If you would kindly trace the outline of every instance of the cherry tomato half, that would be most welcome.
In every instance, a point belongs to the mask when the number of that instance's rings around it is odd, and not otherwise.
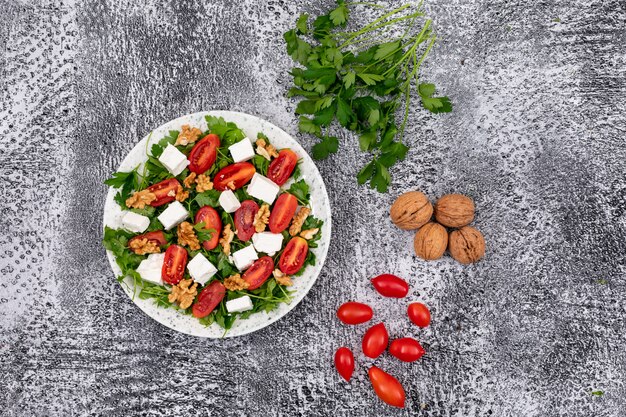
[[[347,302],[342,304],[337,311],[337,316],[343,323],[352,325],[364,323],[370,320],[373,316],[373,312],[372,308],[365,304],[357,302]]]
[[[234,214],[234,221],[237,237],[244,242],[249,240],[255,232],[254,221],[256,215],[259,210],[258,204],[252,200],[244,200]]]
[[[388,333],[383,323],[379,323],[379,324],[372,326],[365,334],[362,341],[362,348],[365,355],[371,358],[376,358],[382,354],[387,347],[389,339]]]
[[[289,149],[284,149],[279,152],[278,157],[273,160],[269,165],[267,175],[268,178],[280,186],[286,182],[292,174],[298,161],[298,157],[294,152]]]
[[[394,275],[388,274],[382,274],[372,279],[371,281],[377,291],[382,295],[386,297],[401,298],[405,297],[408,293],[409,287],[406,281]]]
[[[218,244],[222,229],[222,222],[220,216],[216,210],[209,206],[202,206],[195,215],[195,223],[197,224],[203,222],[205,223],[204,229],[213,229],[214,231],[211,236],[211,240],[206,240],[202,242],[202,246],[207,250],[211,250],[216,248]]]
[[[178,245],[172,244],[167,249],[165,253],[164,262],[162,268],[162,280],[166,283],[172,285],[178,284],[183,277],[187,261],[188,254],[184,248]]]
[[[199,175],[202,174],[212,167],[217,157],[217,149],[220,145],[220,140],[218,136],[214,134],[209,134],[199,141],[198,141],[189,154],[188,159],[190,161],[189,170]]]
[[[181,187],[180,183],[175,178],[171,178],[162,181],[147,188],[150,192],[156,194],[156,199],[149,204],[153,207],[157,207],[171,202],[175,200],[176,193],[179,187]]]
[[[412,303],[408,306],[407,313],[411,321],[416,325],[422,328],[426,327],[430,324],[431,320],[429,309],[424,304],[417,302]]]
[[[151,242],[158,244],[159,246],[163,246],[167,244],[164,233],[162,230],[149,232],[136,236],[132,238],[127,242],[130,247],[131,242],[137,239],[146,239]]]
[[[395,407],[404,408],[405,404],[405,392],[402,386],[398,380],[389,374],[383,371],[379,367],[373,366],[367,371],[374,390],[377,395],[381,400],[390,405]]]
[[[389,347],[389,353],[393,356],[404,362],[413,362],[419,359],[424,355],[425,351],[421,345],[418,341],[414,339],[409,337],[397,339],[392,341]]]
[[[288,275],[292,275],[298,272],[303,266],[308,253],[308,243],[304,238],[298,237],[293,237],[287,244],[279,260],[279,269],[284,273]]]
[[[345,347],[340,347],[335,354],[334,360],[335,366],[338,372],[348,383],[352,375],[355,367],[355,363],[353,354],[349,348]]]
[[[273,259],[269,256],[264,256],[253,263],[244,273],[242,277],[249,285],[248,290],[253,290],[259,288],[271,275],[274,269],[274,263]]]
[[[226,293],[226,289],[220,281],[214,281],[207,286],[201,291],[192,307],[192,315],[197,318],[202,318],[207,316],[217,307],[224,297]]]
[[[272,208],[269,220],[269,228],[272,233],[280,233],[288,227],[298,207],[298,202],[296,197],[289,193],[283,193],[278,198],[275,203],[273,208]]]
[[[245,162],[241,162],[239,163],[231,164],[218,171],[213,180],[215,190],[224,191],[228,189],[235,190],[240,188],[250,181],[256,171],[255,167],[251,163]]]

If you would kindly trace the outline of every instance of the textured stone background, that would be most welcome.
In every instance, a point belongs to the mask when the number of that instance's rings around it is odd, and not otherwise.
[[[297,134],[293,101],[284,98],[290,64],[281,37],[302,10],[317,12],[330,6],[329,0],[303,5],[288,1],[85,1],[81,2],[1,0],[0,5],[0,189],[4,198],[0,206],[0,416],[138,415],[481,416],[626,416],[626,365],[625,344],[626,164],[626,4],[622,1],[429,0],[426,4],[441,38],[423,74],[454,100],[455,112],[437,117],[416,109],[411,116],[408,140],[412,146],[406,163],[395,169],[392,192],[383,196],[355,185],[355,173],[365,161],[352,138],[344,135],[340,154],[319,164],[332,200],[335,230],[330,255],[319,281],[303,302],[280,322],[247,337],[216,341],[191,338],[158,325],[133,305],[112,276],[100,243],[101,213],[106,189],[102,183],[141,136],[154,127],[183,114],[210,109],[232,109],[264,117],[292,133],[308,148],[312,138]],[[478,206],[477,225],[489,242],[486,260],[465,268],[448,258],[426,264],[412,256],[412,235],[393,228],[386,211],[398,192],[419,188],[433,198],[452,191],[470,194]],[[357,354],[358,368],[352,384],[341,383],[330,363],[334,350],[342,344],[358,349],[363,328],[346,328],[333,319],[336,306],[350,298],[370,302],[395,336],[415,335],[429,353],[417,364],[401,364],[387,356],[375,361],[402,381],[409,392],[407,410],[391,410],[375,398],[366,375],[367,358]],[[406,276],[412,285],[411,298],[432,306],[434,325],[422,331],[408,325],[403,313],[405,303],[377,298],[366,280],[383,271]]]

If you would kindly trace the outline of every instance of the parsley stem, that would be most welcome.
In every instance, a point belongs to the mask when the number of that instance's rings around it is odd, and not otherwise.
[[[352,33],[344,43],[338,48],[341,49],[345,47],[345,46],[350,45],[352,40],[362,34],[369,32],[373,30],[372,28],[382,21],[402,11],[411,6],[410,4],[406,4],[389,12],[378,18],[366,25],[361,29],[357,31]]]
[[[346,6],[359,5],[364,5],[382,9],[386,7],[383,6],[375,3],[365,2],[349,2],[344,4],[346,4]]]

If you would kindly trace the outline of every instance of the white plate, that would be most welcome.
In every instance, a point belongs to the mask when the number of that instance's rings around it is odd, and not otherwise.
[[[129,153],[117,170],[128,171],[147,160],[146,152],[152,144],[157,142],[170,130],[180,130],[182,125],[188,124],[204,131],[207,127],[204,116],[209,115],[222,117],[228,122],[234,122],[248,137],[256,138],[258,132],[263,132],[277,148],[290,148],[296,152],[302,160],[301,167],[302,176],[310,186],[312,212],[318,218],[324,221],[321,238],[318,242],[318,247],[313,250],[316,256],[316,265],[307,267],[303,275],[293,279],[294,285],[289,289],[294,291],[291,304],[281,304],[273,311],[269,313],[261,312],[251,315],[248,319],[236,321],[232,328],[226,333],[226,337],[240,336],[264,328],[284,316],[301,301],[316,281],[326,258],[331,234],[331,217],[329,200],[323,181],[317,168],[309,156],[294,138],[281,129],[270,123],[257,117],[238,112],[224,111],[209,111],[186,115],[162,125],[141,140]],[[157,307],[151,299],[142,300],[134,292],[132,279],[126,278],[122,287],[135,304],[148,315],[160,323],[172,329],[195,336],[213,338],[221,338],[225,331],[215,323],[208,327],[201,324],[192,316],[183,314],[177,310]],[[109,188],[104,209],[104,225],[117,229],[121,226],[121,209],[114,199],[117,189]],[[121,272],[112,253],[107,251],[108,259],[115,276],[119,276]],[[289,187],[289,182],[282,187]]]

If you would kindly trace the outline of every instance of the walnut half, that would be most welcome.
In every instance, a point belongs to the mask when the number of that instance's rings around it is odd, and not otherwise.
[[[225,279],[223,283],[227,290],[233,291],[244,290],[249,287],[249,283],[242,278],[240,274],[235,274]]]
[[[171,303],[178,302],[181,309],[187,309],[193,302],[197,293],[197,289],[198,283],[193,283],[192,287],[191,285],[193,281],[192,279],[182,279],[177,285],[172,287],[172,292],[168,295],[168,299]]]
[[[311,210],[307,207],[302,207],[294,216],[291,225],[289,229],[289,234],[292,236],[297,236],[300,232],[305,221],[311,212]]]
[[[266,225],[269,223],[270,209],[268,204],[263,204],[255,215],[254,222],[255,232],[260,233],[266,229]]]
[[[182,246],[188,246],[192,250],[196,250],[200,249],[200,245],[199,240],[195,233],[193,226],[188,222],[183,222],[179,224],[177,229],[178,243]]]

